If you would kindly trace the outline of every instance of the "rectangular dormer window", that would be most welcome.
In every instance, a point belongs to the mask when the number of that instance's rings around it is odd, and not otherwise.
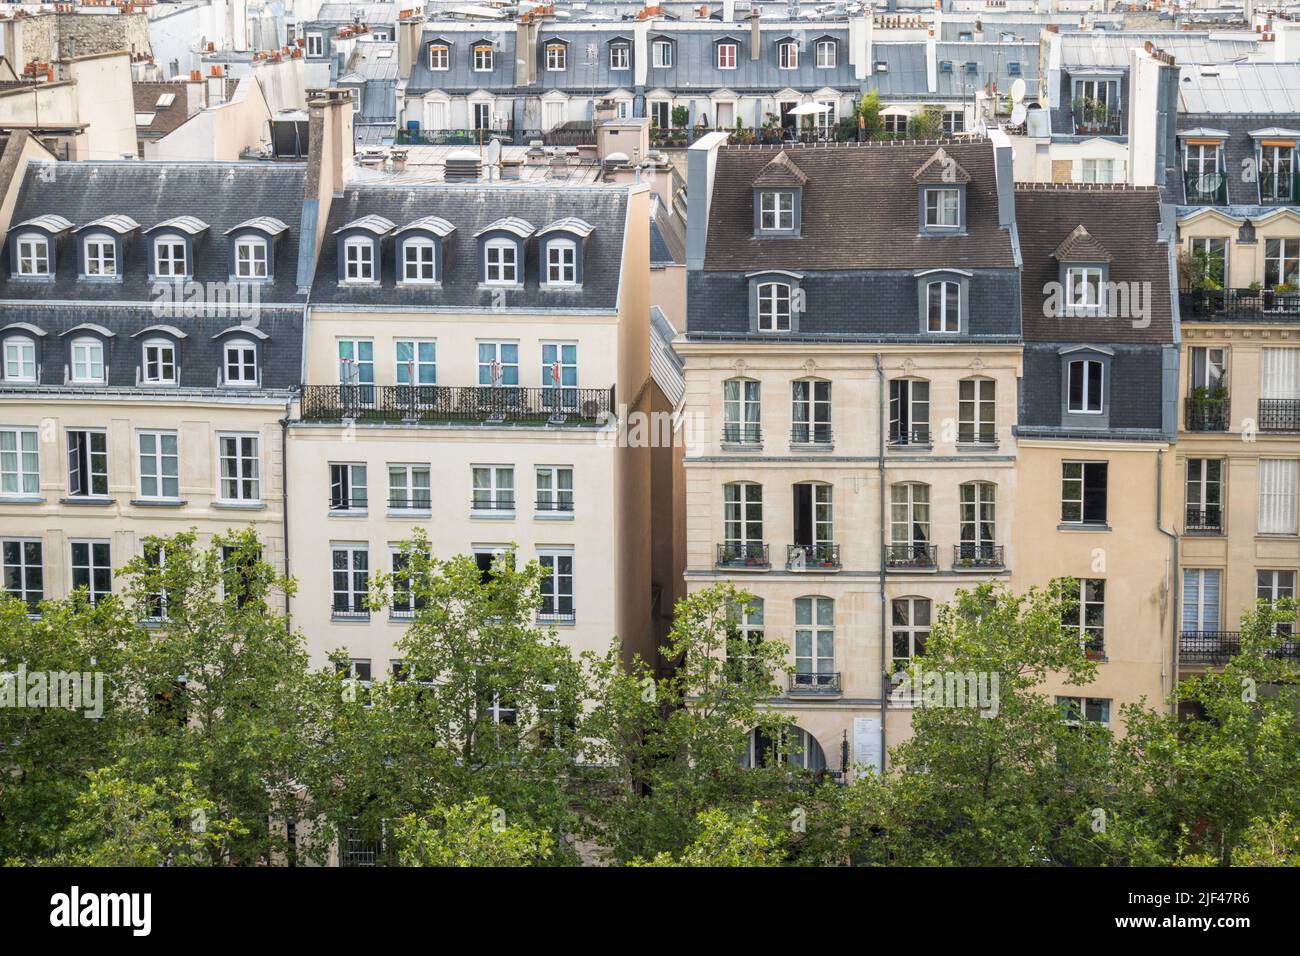
[[[509,240],[490,240],[485,246],[485,283],[497,285],[514,285],[519,283],[516,244]]]
[[[547,246],[547,285],[575,285],[577,280],[576,261],[576,246],[572,241],[551,241]]]
[[[84,245],[84,272],[85,276],[110,277],[117,275],[116,244],[109,236],[93,236],[86,239]]]
[[[1101,308],[1104,277],[1104,269],[1099,266],[1071,266],[1066,271],[1066,304],[1069,309],[1076,310],[1096,311]]]
[[[1223,173],[1220,153],[1221,145],[1218,141],[1190,141],[1184,144],[1184,180],[1186,199],[1189,204],[1222,204],[1227,202],[1226,189],[1226,179]]]
[[[429,68],[433,71],[445,71],[449,70],[450,53],[448,45],[443,44],[432,44],[429,48]]]
[[[763,191],[760,196],[760,230],[765,231],[791,231],[794,227],[794,193],[789,191]]]
[[[926,188],[925,193],[925,221],[927,228],[959,228],[961,223],[960,214],[960,190],[956,188]]]
[[[672,43],[666,40],[659,40],[652,43],[652,66],[655,68],[671,68],[673,65],[673,52]]]
[[[267,243],[264,239],[252,238],[242,238],[235,243],[236,261],[235,275],[239,278],[254,279],[266,278],[268,274],[268,254]]]
[[[1259,167],[1260,171],[1259,187],[1261,204],[1282,204],[1297,202],[1298,179],[1296,169],[1294,144],[1274,142],[1265,142],[1260,145]]]
[[[1081,359],[1070,362],[1068,366],[1067,399],[1067,411],[1071,414],[1102,414],[1103,408],[1104,367],[1100,360]]]
[[[177,384],[176,348],[171,342],[164,340],[152,340],[145,343],[143,349],[143,381],[147,384]]]
[[[319,57],[323,56],[323,35],[320,33],[308,33],[305,38],[306,44],[306,55],[309,57]]]
[[[829,40],[818,41],[816,48],[816,66],[820,69],[828,69],[836,67],[837,63],[837,53],[836,42]]]
[[[368,239],[355,238],[347,240],[345,244],[345,276],[347,282],[370,282],[375,280],[374,244]]]
[[[961,290],[960,283],[952,280],[938,280],[927,283],[927,328],[930,333],[960,333]]]
[[[717,46],[717,68],[721,70],[736,70],[738,45],[734,43],[722,43]]]
[[[185,242],[177,238],[159,239],[155,244],[155,276],[162,278],[174,278],[183,277],[188,274],[186,248]]]
[[[778,44],[778,67],[782,70],[793,70],[798,68],[798,45],[793,41],[784,41]]]
[[[758,314],[758,327],[760,331],[789,331],[791,327],[792,294],[790,285],[782,282],[770,282],[759,284],[757,292]]]
[[[47,239],[43,236],[30,235],[19,237],[18,242],[18,275],[23,276],[46,276],[50,274],[49,244]]]
[[[4,381],[12,383],[35,383],[37,379],[36,345],[32,338],[11,336],[4,341]]]
[[[567,68],[567,47],[561,43],[551,43],[546,46],[545,51],[546,70],[554,72],[563,71]]]
[[[610,52],[610,69],[615,71],[628,70],[630,67],[630,62],[629,47],[624,44],[618,44],[611,47]]]
[[[489,72],[493,70],[494,66],[493,48],[490,45],[483,44],[473,47],[473,68],[475,72]]]

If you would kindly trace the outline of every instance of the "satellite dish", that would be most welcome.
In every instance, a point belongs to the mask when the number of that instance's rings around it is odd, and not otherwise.
[[[1019,104],[1023,101],[1026,91],[1026,85],[1023,78],[1018,78],[1012,82],[1010,93],[1013,103]]]
[[[1012,111],[1010,121],[1013,126],[1021,126],[1026,120],[1028,111],[1026,107],[1023,103],[1016,103]]]
[[[484,161],[488,165],[495,165],[500,162],[501,150],[501,143],[499,139],[494,137],[487,146]]]

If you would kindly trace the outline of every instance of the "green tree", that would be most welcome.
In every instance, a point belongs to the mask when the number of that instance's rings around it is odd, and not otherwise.
[[[421,815],[409,814],[399,822],[394,835],[399,845],[398,861],[401,866],[515,867],[545,864],[551,857],[554,841],[550,834],[507,823],[505,811],[492,805],[486,797],[478,797],[464,803],[435,808]]]
[[[908,119],[907,128],[907,138],[911,140],[932,140],[942,138],[945,134],[943,128],[941,114],[936,110],[924,109]]]
[[[864,94],[855,107],[855,118],[861,116],[864,136],[868,140],[878,138],[883,129],[883,123],[881,117],[881,104],[878,92],[874,89]]]
[[[761,804],[755,803],[746,814],[730,814],[725,810],[717,808],[701,812],[697,818],[699,836],[676,857],[665,851],[648,861],[635,859],[628,865],[648,867],[764,867],[780,866],[782,858],[780,831],[763,811]]]

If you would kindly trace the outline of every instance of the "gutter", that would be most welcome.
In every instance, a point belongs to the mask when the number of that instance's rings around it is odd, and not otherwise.
[[[1177,665],[1179,653],[1179,608],[1180,590],[1178,580],[1179,571],[1178,550],[1179,537],[1176,533],[1164,529],[1162,521],[1162,493],[1163,449],[1158,449],[1156,466],[1156,530],[1170,539],[1171,557],[1170,561],[1172,569],[1170,583],[1171,637],[1171,683],[1170,710],[1172,716],[1177,716],[1177,702],[1174,696],[1177,684]]]
[[[879,484],[879,561],[878,580],[880,596],[880,741],[880,766],[882,777],[886,770],[887,754],[887,704],[888,700],[886,659],[887,609],[886,586],[886,537],[885,444],[886,413],[884,376],[880,353],[874,353],[874,360],[878,389],[879,418],[877,463]]]
[[[284,572],[286,579],[290,577],[290,545],[289,522],[288,493],[287,494],[289,472],[287,456],[288,443],[287,439],[293,395],[286,400],[284,417],[279,422],[281,429],[281,451],[282,469],[281,473],[282,493],[282,524],[284,536]],[[291,591],[286,589],[285,602],[286,628],[292,632],[291,609]]]

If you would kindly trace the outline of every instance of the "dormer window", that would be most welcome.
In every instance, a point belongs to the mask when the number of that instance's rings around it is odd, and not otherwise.
[[[258,237],[243,237],[235,240],[235,277],[242,279],[264,279],[268,277],[268,244],[266,240]]]
[[[3,355],[4,378],[7,383],[16,383],[35,384],[37,380],[37,353],[35,340],[24,336],[10,336],[4,339]]]
[[[1061,425],[1067,428],[1106,429],[1110,424],[1109,407],[1113,362],[1113,351],[1102,346],[1088,345],[1067,347],[1060,350],[1060,380],[1062,384],[1061,408]]]
[[[547,266],[546,281],[548,285],[572,285],[576,283],[576,244],[569,240],[555,240],[547,245]]]
[[[433,240],[422,238],[412,238],[403,242],[403,268],[402,281],[408,283],[433,283],[437,281],[435,262],[435,246]]]
[[[1059,263],[1059,283],[1064,315],[1101,315],[1106,311],[1108,268],[1111,257],[1103,245],[1080,223],[1052,253]]]
[[[1067,368],[1067,412],[1071,414],[1102,414],[1103,408],[1104,367],[1101,361],[1092,359],[1078,359],[1069,362]]]
[[[784,40],[777,43],[778,68],[782,70],[793,70],[798,68],[798,43],[793,40]]]
[[[554,72],[567,70],[567,46],[561,42],[551,42],[545,46],[545,61],[547,71]]]
[[[652,61],[651,65],[655,68],[671,68],[673,64],[673,45],[671,41],[664,39],[654,41],[651,45]]]
[[[1223,168],[1221,131],[1197,130],[1183,137],[1183,159],[1185,198],[1188,204],[1225,204],[1227,200],[1226,179]]]
[[[776,332],[789,331],[791,327],[792,297],[790,284],[782,282],[765,282],[758,285],[758,327],[760,331]]]
[[[372,282],[376,280],[376,258],[373,240],[362,237],[353,237],[344,242],[344,279],[349,282]]]
[[[447,71],[450,67],[450,50],[448,45],[444,43],[434,43],[429,46],[429,67],[431,71]]]
[[[225,384],[235,386],[255,386],[257,382],[257,348],[252,341],[244,339],[233,339],[224,344],[223,353],[224,357],[223,366],[224,380]]]
[[[49,276],[50,272],[49,240],[44,236],[32,234],[18,236],[17,243],[17,254],[18,276]]]
[[[480,267],[480,283],[489,286],[507,287],[523,285],[526,241],[538,231],[532,224],[518,217],[506,217],[492,222],[474,235],[478,244]],[[545,263],[544,250],[541,261]]]
[[[618,43],[610,46],[610,69],[614,71],[621,71],[630,69],[630,49],[627,43]]]
[[[582,272],[583,250],[586,239],[595,230],[590,224],[576,217],[569,217],[549,224],[538,233],[542,266],[542,282],[545,287],[577,287],[583,282]]]
[[[1300,178],[1297,174],[1295,131],[1272,129],[1260,135],[1258,139],[1259,182],[1260,200],[1261,204],[1290,204],[1300,199]]]
[[[98,338],[82,337],[73,340],[70,346],[71,368],[71,380],[73,384],[102,384],[105,380],[104,344]]]
[[[490,240],[485,245],[485,283],[493,285],[515,285],[519,283],[518,256],[518,245],[512,240],[499,238]]]
[[[477,72],[491,72],[494,67],[494,55],[493,47],[487,43],[479,43],[472,48],[473,70]]]
[[[154,246],[155,276],[161,278],[181,278],[189,275],[186,243],[180,236],[164,236],[156,240]]]
[[[143,344],[142,381],[146,384],[157,384],[172,385],[177,384],[177,356],[175,343],[165,339],[150,339]]]
[[[320,33],[307,33],[305,39],[306,56],[311,57],[319,57],[323,56],[323,35]]]
[[[760,195],[760,229],[764,231],[789,231],[794,229],[794,193],[790,191],[762,191]]]
[[[956,188],[926,188],[925,193],[925,223],[927,228],[960,228],[960,190]]]
[[[1104,277],[1104,268],[1098,265],[1067,267],[1065,287],[1067,309],[1097,311],[1102,306],[1102,292]]]
[[[816,68],[821,69],[828,69],[835,68],[837,64],[837,45],[835,41],[827,39],[818,41],[815,48],[816,58]]]
[[[943,148],[935,151],[926,162],[917,169],[913,176],[917,184],[919,201],[919,231],[923,235],[962,233],[966,226],[965,211],[966,192],[971,176]]]
[[[92,235],[86,238],[83,245],[83,274],[87,276],[100,277],[111,277],[117,275],[117,266],[116,241],[110,236],[102,233]]]
[[[932,333],[960,333],[961,308],[960,283],[952,280],[936,280],[928,282],[926,288],[927,330]]]
[[[717,68],[720,70],[735,70],[737,67],[738,44],[731,42],[724,42],[717,45]]]

